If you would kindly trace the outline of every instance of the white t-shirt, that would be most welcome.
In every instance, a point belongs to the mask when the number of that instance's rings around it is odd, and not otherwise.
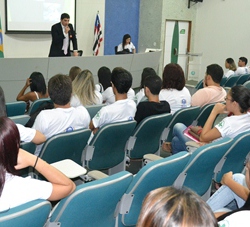
[[[134,101],[129,99],[125,99],[123,100],[119,100],[115,102],[112,104],[102,107],[100,111],[97,112],[97,113],[92,120],[93,124],[95,128],[101,127],[109,123],[121,122],[124,121],[133,120],[135,115],[136,109],[136,105]]]
[[[219,227],[240,227],[247,226],[249,225],[249,221],[250,211],[248,210],[244,210],[242,211],[236,212],[228,216],[223,220],[219,222],[218,221]]]
[[[83,106],[81,102],[80,101],[80,100],[77,95],[72,95],[70,102],[71,107],[74,107]],[[95,89],[95,93],[97,97],[96,101],[95,99],[95,104],[102,104],[103,101],[102,94],[96,90]]]
[[[115,102],[115,95],[114,95],[112,87],[108,87],[102,94],[103,100],[107,106],[108,105],[111,104]],[[135,93],[133,89],[131,87],[127,93],[128,100],[129,99],[134,100],[135,98]]]
[[[140,89],[138,93],[135,95],[135,99],[137,104],[138,105],[141,100],[145,95],[144,88]]]
[[[228,78],[229,77],[232,75],[234,75],[236,73],[232,70],[228,70],[226,74],[224,76]]]
[[[130,44],[125,45],[124,48],[125,49],[129,49],[129,53],[130,52],[134,51],[132,50],[136,48],[135,47],[131,41]],[[122,43],[118,45],[117,51],[123,51]]]
[[[64,132],[76,130],[76,129],[87,128],[89,127],[90,120],[90,116],[86,108],[82,106],[81,106],[74,108],[75,107],[65,108],[58,108],[46,110],[41,111],[37,117],[32,128],[33,128],[43,133],[47,139],[56,134]],[[35,155],[39,155],[42,145],[38,145],[36,150]]]
[[[46,181],[37,180],[30,177],[25,177],[27,178],[11,175],[13,174],[6,173],[6,178],[2,193],[0,197],[0,211],[6,210],[6,209],[15,207],[22,204],[38,199],[48,199],[50,196],[52,192],[53,187],[51,183]]]
[[[191,96],[189,90],[185,87],[180,91],[179,91],[176,89],[162,89],[160,92],[159,97],[160,101],[162,101],[166,100],[170,105],[171,110],[171,114],[173,114],[178,110],[182,108],[190,107],[191,103]]]
[[[250,130],[250,113],[248,113],[241,115],[237,115],[224,118],[222,121],[215,126],[218,130],[223,138],[226,137],[233,138],[237,136],[239,134],[246,131]]]
[[[36,132],[36,130],[35,129],[26,127],[20,124],[16,124],[17,127],[20,135],[20,140],[23,142],[30,142],[34,139]]]
[[[238,67],[236,71],[235,70],[235,74],[240,75],[246,74],[250,73],[249,69],[246,65],[245,67]]]

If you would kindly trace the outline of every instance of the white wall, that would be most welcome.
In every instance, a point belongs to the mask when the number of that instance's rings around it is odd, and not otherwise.
[[[250,0],[204,0],[203,3],[197,4],[196,31],[194,41],[194,52],[199,53],[203,51],[201,72],[206,72],[205,71],[207,65],[214,63],[221,65],[225,71],[224,63],[226,58],[232,57],[237,64],[239,56],[246,56],[250,62],[250,31],[249,26],[250,4]],[[204,73],[200,76],[200,80],[204,77]]]
[[[3,34],[4,56],[6,58],[41,57],[48,57],[49,50],[51,42],[51,35],[47,34],[5,34],[5,13],[4,6],[5,8],[4,0],[0,0],[0,11],[2,26]],[[78,49],[83,50],[83,56],[92,56],[92,51],[94,36],[94,25],[97,11],[99,11],[99,15],[103,31],[105,27],[104,21],[105,0],[76,0],[76,28],[78,43]],[[103,55],[103,44],[102,42],[99,55]],[[58,18],[58,22],[61,20]]]

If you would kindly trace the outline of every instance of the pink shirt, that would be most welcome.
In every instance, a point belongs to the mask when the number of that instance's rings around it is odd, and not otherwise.
[[[201,107],[207,104],[217,102],[222,102],[226,96],[227,93],[226,92],[224,89],[224,88],[216,86],[207,86],[207,87],[200,89],[194,93],[191,99],[191,105],[194,106],[199,106]]]

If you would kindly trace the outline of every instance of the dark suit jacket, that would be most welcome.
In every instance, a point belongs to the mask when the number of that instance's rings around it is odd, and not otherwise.
[[[58,23],[53,25],[51,28],[52,41],[50,49],[49,57],[52,57],[65,56],[62,50],[63,42],[63,41],[65,37],[63,33],[62,27],[60,22]],[[67,25],[69,26],[70,30],[68,34],[69,34],[69,43],[67,56],[70,56],[70,41],[72,41],[73,45],[73,49],[76,50],[78,49],[77,45],[77,41],[74,29],[73,28],[72,24]]]

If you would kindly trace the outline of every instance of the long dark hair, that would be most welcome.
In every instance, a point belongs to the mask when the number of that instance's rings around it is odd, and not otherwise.
[[[30,90],[32,91],[41,92],[44,96],[46,93],[46,85],[44,77],[42,74],[43,73],[38,72],[34,72],[30,75],[29,79],[30,78],[32,83],[30,85]]]
[[[126,39],[130,38],[132,37],[128,34],[125,34],[123,37],[123,39],[122,46],[124,50],[124,46],[126,45]]]
[[[101,83],[103,87],[104,92],[108,87],[111,87],[111,71],[108,67],[102,66],[104,67],[99,68],[98,72],[97,72],[99,83]]]
[[[1,196],[2,192],[5,182],[5,176],[6,172],[13,174],[16,174],[17,172],[15,168],[15,165],[17,165],[17,159],[20,143],[20,139],[19,132],[17,127],[13,121],[6,117],[0,117],[0,194]]]

